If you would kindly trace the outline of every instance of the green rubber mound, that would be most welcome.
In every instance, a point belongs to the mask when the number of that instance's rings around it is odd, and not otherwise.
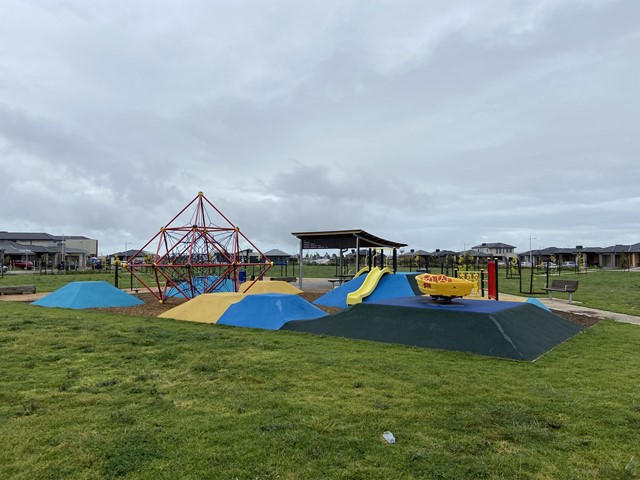
[[[368,304],[359,304],[341,313],[315,320],[287,322],[281,329],[294,331],[428,348],[457,351],[502,358],[533,361],[554,347],[580,332],[583,328],[537,306],[525,303],[515,304],[510,303],[508,308],[486,312],[431,308],[415,308],[399,306]]]

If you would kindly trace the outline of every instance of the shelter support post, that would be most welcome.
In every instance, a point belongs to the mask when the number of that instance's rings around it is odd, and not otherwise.
[[[302,274],[303,266],[302,268],[303,256],[303,241],[301,238],[300,242],[299,255],[299,284],[299,289],[302,290],[302,286],[303,280]]]
[[[398,262],[397,254],[397,250],[395,247],[393,250],[393,270],[395,274],[397,271],[397,260]]]

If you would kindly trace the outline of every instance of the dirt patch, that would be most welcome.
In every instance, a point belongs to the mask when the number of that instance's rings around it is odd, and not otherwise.
[[[130,307],[122,307],[100,308],[94,309],[119,314],[141,316],[157,316],[173,308],[186,302],[186,299],[181,299],[171,298],[162,303],[151,293],[146,292],[133,295],[144,302],[144,304]],[[304,292],[299,295],[312,304],[318,298],[324,293],[310,292]],[[333,307],[317,306],[322,310],[329,314],[340,312],[341,308]]]
[[[324,293],[314,292],[304,292],[300,294],[301,297],[311,303],[312,303],[319,298],[324,295]],[[325,306],[321,305],[317,305],[315,306],[328,314],[334,314],[343,310],[338,307]]]
[[[186,299],[180,299],[172,298],[162,303],[151,293],[146,292],[134,294],[135,297],[143,301],[145,304],[128,307],[97,308],[92,310],[108,311],[107,312],[127,315],[144,316],[150,316],[154,317],[186,302]]]
[[[552,310],[553,313],[566,319],[572,322],[585,327],[590,327],[596,324],[601,321],[601,318],[597,316],[590,312],[585,311],[583,312],[571,312],[555,310]]]

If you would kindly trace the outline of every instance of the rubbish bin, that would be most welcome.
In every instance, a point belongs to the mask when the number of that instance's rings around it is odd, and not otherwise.
[[[246,271],[239,271],[239,282],[242,283],[246,282]]]

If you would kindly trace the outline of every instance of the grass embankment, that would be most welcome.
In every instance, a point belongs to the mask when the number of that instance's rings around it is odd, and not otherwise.
[[[0,306],[0,478],[24,479],[171,478],[260,479],[399,478],[468,479],[628,479],[640,477],[640,327],[603,321],[533,363],[507,361],[462,354],[280,332],[263,331],[93,312],[46,309],[10,302]],[[387,429],[397,436],[396,445],[385,445],[380,436]]]

